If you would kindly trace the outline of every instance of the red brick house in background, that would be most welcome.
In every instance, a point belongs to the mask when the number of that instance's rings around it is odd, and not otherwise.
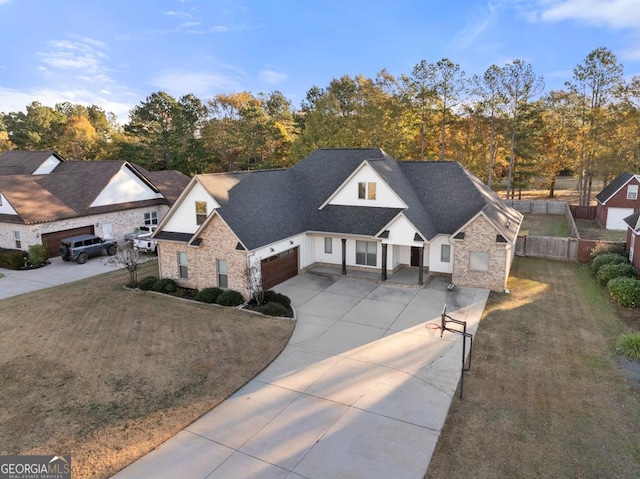
[[[626,172],[624,172],[619,175],[606,187],[596,196],[597,202],[596,219],[601,227],[610,230],[624,230],[629,226],[625,219],[634,213],[640,210],[640,197],[639,193],[640,185],[640,175],[636,175]]]

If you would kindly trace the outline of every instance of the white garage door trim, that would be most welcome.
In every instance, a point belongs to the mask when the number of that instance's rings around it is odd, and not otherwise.
[[[606,230],[626,230],[627,226],[623,219],[634,213],[633,208],[609,208],[607,214]]]

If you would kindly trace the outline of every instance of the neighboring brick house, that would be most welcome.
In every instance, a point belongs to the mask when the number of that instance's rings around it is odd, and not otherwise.
[[[162,219],[189,181],[188,177],[176,171],[164,171],[152,172],[124,161],[69,161],[52,151],[8,151],[0,154],[0,247],[27,250],[30,245],[45,244],[50,257],[58,254],[60,238],[86,233],[122,240],[125,234],[144,224],[156,224]]]
[[[357,269],[377,272],[382,280],[399,268],[416,266],[416,283],[423,284],[424,271],[450,275],[453,283],[504,291],[509,273],[522,215],[507,205],[493,192],[457,162],[397,161],[380,149],[324,149],[316,151],[289,169],[198,175],[194,177],[153,235],[158,240],[160,276],[176,279],[182,286],[200,289],[212,286],[236,289],[248,296],[250,291],[249,273],[266,289],[315,265],[336,265],[344,271]]]
[[[627,225],[624,219],[637,211],[640,211],[640,198],[639,194],[640,182],[640,176],[624,172],[619,175],[606,187],[596,196],[597,202],[596,218],[600,226],[609,230],[627,230]]]

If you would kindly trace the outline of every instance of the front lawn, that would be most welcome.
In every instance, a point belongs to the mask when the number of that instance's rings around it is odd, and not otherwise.
[[[619,365],[625,361],[616,355],[616,339],[627,329],[604,289],[597,286],[587,265],[519,257],[514,262],[509,283],[511,295],[491,293],[474,341],[472,369],[465,378],[464,400],[455,396],[426,477],[431,478],[467,477],[480,478],[512,477],[525,478],[637,478],[640,470],[640,386],[637,377],[626,379]]]
[[[128,280],[128,272],[119,270],[86,280],[0,301],[0,454],[72,454],[73,478],[108,477],[172,436],[234,392],[275,358],[286,344],[294,326],[294,321],[262,317],[235,309],[190,302],[147,292],[124,290],[123,286]],[[140,266],[139,277],[157,274],[157,261]]]

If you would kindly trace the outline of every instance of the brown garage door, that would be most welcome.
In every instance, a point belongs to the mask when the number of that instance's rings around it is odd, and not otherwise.
[[[263,289],[267,290],[280,283],[298,274],[298,247],[296,247],[261,261],[261,269]]]
[[[42,234],[42,242],[45,246],[49,257],[59,256],[60,240],[66,238],[83,234],[94,234],[94,225],[72,229]]]

